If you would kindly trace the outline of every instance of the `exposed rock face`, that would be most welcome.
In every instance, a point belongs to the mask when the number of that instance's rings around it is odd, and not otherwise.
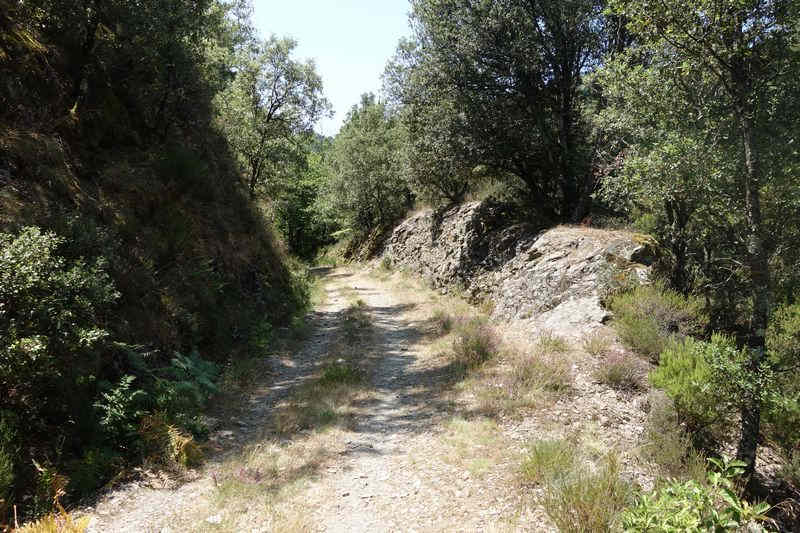
[[[448,290],[454,288],[464,289],[471,297],[490,299],[494,304],[493,319],[529,321],[532,328],[552,330],[561,334],[574,334],[602,323],[609,314],[601,307],[598,290],[602,277],[610,272],[613,265],[631,269],[644,278],[653,254],[652,248],[627,232],[563,226],[541,231],[524,224],[508,225],[503,222],[507,217],[503,207],[493,202],[472,202],[441,212],[427,210],[411,216],[397,227],[387,241],[383,255],[391,260],[394,266],[413,271],[429,279],[435,286]]]

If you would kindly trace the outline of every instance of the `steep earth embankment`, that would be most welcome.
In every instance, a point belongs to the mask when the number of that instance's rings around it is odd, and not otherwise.
[[[548,329],[564,335],[591,328],[607,319],[609,313],[600,305],[602,285],[615,272],[622,268],[645,278],[654,252],[647,238],[626,232],[579,227],[561,226],[541,231],[528,224],[506,224],[507,216],[503,207],[490,201],[468,203],[442,211],[425,210],[410,217],[397,226],[387,241],[383,254],[393,265],[422,275],[436,287],[446,290],[461,289],[474,298],[493,302],[493,319],[523,321],[535,330]]]

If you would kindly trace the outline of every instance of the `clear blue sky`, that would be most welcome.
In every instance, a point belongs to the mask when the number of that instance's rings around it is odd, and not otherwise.
[[[400,38],[410,34],[407,15],[410,9],[408,0],[253,0],[255,26],[263,37],[274,34],[280,37],[289,36],[299,41],[294,59],[313,59],[323,80],[325,94],[332,104],[336,113],[333,119],[322,121],[317,127],[318,131],[326,135],[336,134],[349,108],[359,102],[361,94],[365,92],[379,93],[381,86],[381,75],[388,60],[393,54]]]

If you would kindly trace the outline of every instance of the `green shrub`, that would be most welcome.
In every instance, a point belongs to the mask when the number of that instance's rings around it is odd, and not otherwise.
[[[132,384],[136,378],[130,374],[122,377],[116,386],[109,386],[107,391],[101,393],[101,399],[93,404],[100,412],[100,425],[105,431],[111,441],[121,448],[134,442],[138,431],[139,421],[146,411],[145,402],[149,399],[149,395],[141,389],[132,389]]]
[[[709,473],[705,485],[693,480],[682,482],[673,482],[650,494],[640,496],[635,505],[622,513],[623,529],[627,532],[704,532],[739,531],[750,524],[765,521],[765,514],[771,507],[767,504],[751,505],[734,492],[734,482],[744,471],[744,463],[736,461],[731,462],[708,459],[717,470]]]
[[[673,341],[662,354],[660,365],[650,373],[650,379],[653,385],[665,391],[674,402],[678,415],[693,432],[709,430],[716,423],[724,419],[730,414],[732,398],[726,396],[726,388],[714,385],[721,383],[720,376],[715,373],[712,358],[737,358],[739,351],[730,339],[721,335],[713,335],[711,343],[687,338],[680,341]]]
[[[620,511],[630,504],[633,496],[632,487],[620,477],[618,459],[612,455],[607,457],[605,462],[595,473],[576,468],[568,475],[555,478],[545,487],[544,508],[550,518],[561,532],[589,533],[613,531],[617,524]]]
[[[155,385],[155,404],[159,410],[167,414],[183,425],[189,425],[193,416],[201,410],[212,396],[218,392],[216,381],[220,371],[217,365],[201,358],[197,352],[193,351],[187,356],[176,352],[169,366],[162,371],[164,377],[157,377]]]
[[[14,413],[17,420],[24,421],[25,432],[11,430],[9,417],[3,415],[0,424],[2,459],[0,492],[19,499],[37,476],[32,466],[34,459],[60,455],[55,446],[66,442],[73,448],[97,437],[98,422],[96,414],[90,407],[96,397],[97,379],[103,376],[116,351],[104,322],[119,296],[106,270],[104,260],[68,259],[62,255],[64,239],[35,227],[26,227],[17,234],[0,233],[0,391],[0,413]],[[50,510],[33,503],[29,508],[43,511]],[[10,495],[12,486],[19,493]],[[9,483],[9,471],[15,477]],[[17,482],[20,475],[26,482]]]
[[[702,301],[696,297],[687,297],[671,290],[665,289],[660,285],[654,284],[638,287],[631,291],[618,294],[610,298],[610,307],[614,315],[613,325],[617,330],[622,341],[642,355],[647,356],[652,362],[657,363],[659,356],[672,339],[703,334],[709,320],[703,310]]]
[[[643,387],[644,375],[642,367],[642,362],[627,354],[612,354],[605,357],[601,364],[595,370],[595,378],[600,382],[616,390],[633,392],[641,390]]]
[[[800,303],[789,306],[780,306],[772,316],[767,333],[767,345],[770,361],[776,371],[775,393],[764,412],[766,434],[777,444],[786,458],[798,455],[796,449],[800,440],[800,381],[797,370],[800,365]]]
[[[494,357],[499,349],[499,341],[494,330],[490,327],[485,319],[479,318],[472,318],[458,323],[457,333],[452,345],[452,351],[455,361],[466,368],[473,368]]]

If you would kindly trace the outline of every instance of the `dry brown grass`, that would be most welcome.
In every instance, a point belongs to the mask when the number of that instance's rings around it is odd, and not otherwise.
[[[445,424],[444,431],[440,438],[443,461],[469,472],[473,477],[480,478],[490,472],[494,471],[507,453],[508,443],[506,443],[501,430],[495,421],[484,417],[468,419],[456,416]]]

